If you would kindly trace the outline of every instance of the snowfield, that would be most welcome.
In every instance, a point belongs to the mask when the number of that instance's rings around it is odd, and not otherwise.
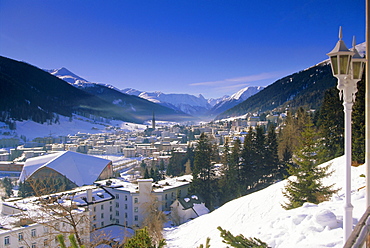
[[[265,189],[229,202],[211,213],[202,216],[180,226],[165,229],[165,237],[167,241],[167,247],[193,248],[205,243],[207,237],[211,238],[211,248],[226,247],[221,238],[217,227],[220,226],[235,235],[242,234],[246,237],[256,237],[267,243],[271,247],[287,248],[292,247],[310,247],[314,248],[325,247],[343,247],[343,234],[344,196],[345,178],[344,174],[345,164],[344,155],[329,162],[334,173],[323,181],[326,185],[335,183],[335,188],[341,190],[328,201],[317,205],[306,202],[302,207],[291,210],[284,210],[280,205],[286,201],[281,192],[286,184],[286,180],[277,183]],[[352,203],[354,207],[353,216],[355,225],[361,217],[365,211],[365,178],[359,176],[365,173],[365,165],[357,167],[352,167]]]
[[[112,120],[109,124],[96,121],[77,115],[73,115],[73,119],[64,116],[60,116],[59,123],[57,124],[48,125],[47,123],[42,124],[31,121],[30,120],[21,122],[19,121],[16,122],[16,129],[15,134],[19,137],[22,135],[26,136],[27,141],[32,141],[35,137],[60,136],[74,135],[78,133],[87,133],[92,134],[99,133],[114,132],[111,127],[119,127],[120,131],[124,131],[129,132],[134,131],[145,130],[147,125],[140,124],[136,124],[125,122],[120,121]],[[0,132],[0,138],[9,138],[11,137],[3,135],[2,136]]]

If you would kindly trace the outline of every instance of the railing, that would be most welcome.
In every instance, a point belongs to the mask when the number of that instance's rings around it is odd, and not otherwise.
[[[361,218],[360,220],[355,227],[350,236],[346,242],[343,248],[370,248],[370,238],[369,234],[370,230],[370,206],[369,206],[364,214]]]

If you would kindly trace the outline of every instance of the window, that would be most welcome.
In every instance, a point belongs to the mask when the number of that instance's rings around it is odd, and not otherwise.
[[[96,215],[93,215],[93,221],[96,221]]]
[[[23,239],[23,232],[19,233],[18,234],[18,241],[22,241]]]
[[[104,222],[101,222],[101,227],[105,226],[104,225]]]
[[[136,196],[134,199],[134,203],[138,203],[138,198]]]
[[[125,205],[125,209],[129,208],[128,207],[126,203]]]
[[[128,199],[127,195],[125,195],[125,201],[129,200]]]
[[[104,208],[104,205],[101,205],[101,210],[105,209]]]
[[[44,233],[48,233],[49,229],[47,226],[43,226],[43,229]]]
[[[116,216],[119,216],[119,211],[116,211]]]
[[[125,214],[125,218],[128,218],[128,214],[126,212]]]
[[[119,224],[119,219],[116,219],[115,222],[117,224]]]
[[[101,213],[101,218],[104,218],[104,213]]]
[[[135,221],[138,221],[138,215],[135,215],[134,218]]]
[[[116,194],[116,199],[119,199],[119,194]]]
[[[31,248],[36,248],[36,243],[32,243],[31,246]]]
[[[96,229],[96,224],[93,224],[93,229]]]
[[[110,220],[114,219],[113,218],[113,215],[111,213],[110,215]]]
[[[165,194],[165,200],[167,200],[167,194]]]
[[[96,212],[96,206],[94,206],[93,209],[94,212]]]
[[[112,212],[112,206],[110,206],[110,212]]]
[[[4,245],[10,245],[10,237],[9,236],[5,236],[4,239]]]
[[[134,210],[134,212],[138,212],[138,207],[135,207]]]
[[[120,203],[116,202],[116,208],[119,208],[119,204]]]
[[[44,239],[43,243],[44,247],[49,246],[49,242],[48,239]]]
[[[32,229],[31,232],[31,237],[36,237],[36,229]]]

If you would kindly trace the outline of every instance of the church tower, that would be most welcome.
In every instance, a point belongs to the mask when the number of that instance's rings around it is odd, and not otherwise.
[[[152,129],[155,130],[155,117],[154,112],[153,110],[152,124]]]

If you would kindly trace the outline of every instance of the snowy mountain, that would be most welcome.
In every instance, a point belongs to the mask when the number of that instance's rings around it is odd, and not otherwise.
[[[224,229],[229,230],[234,236],[242,234],[246,237],[256,237],[267,243],[271,248],[289,248],[304,247],[308,248],[327,247],[343,247],[343,228],[345,177],[345,157],[341,156],[323,165],[331,164],[332,175],[322,181],[325,185],[335,184],[334,188],[341,190],[328,201],[317,204],[306,203],[301,207],[291,210],[284,210],[280,205],[286,201],[282,193],[286,180],[277,183],[265,189],[226,203],[216,210],[177,227],[166,228],[165,235],[167,247],[176,248],[184,248],[197,247],[201,244],[205,244],[206,238],[210,237],[211,247],[226,247],[221,238],[217,227],[220,226]],[[365,171],[365,165],[351,168],[352,180],[352,203],[354,207],[353,216],[356,224],[366,210],[365,195],[365,178],[361,176]]]
[[[224,99],[224,100],[220,101],[214,105],[210,111],[211,115],[217,115],[235,106],[264,89],[264,87],[260,86],[249,86],[240,90],[236,93],[231,96]]]
[[[63,67],[59,69],[46,70],[44,71],[48,72],[53,75],[71,84],[74,84],[79,81],[85,82],[87,83],[88,81],[78,76],[67,69]]]
[[[204,98],[201,94],[197,96],[192,95],[188,94],[166,94],[158,91],[154,92],[147,92],[135,90],[135,89],[128,88],[123,90],[121,92],[132,95],[135,95],[158,104],[175,109],[175,110],[179,110],[190,115],[200,117],[206,115],[208,111],[211,107],[207,99]]]
[[[204,118],[208,116],[214,116],[234,106],[263,89],[263,87],[247,87],[230,96],[224,96],[220,98],[212,99],[206,99],[200,94],[196,96],[188,94],[167,94],[158,91],[154,92],[148,92],[136,90],[137,89],[128,88],[121,90],[111,85],[98,83],[89,82],[63,67],[59,69],[44,70],[80,89],[89,90],[86,88],[91,88],[104,86],[114,90],[119,91],[125,94],[139,97],[177,111],[183,112],[192,116]]]

